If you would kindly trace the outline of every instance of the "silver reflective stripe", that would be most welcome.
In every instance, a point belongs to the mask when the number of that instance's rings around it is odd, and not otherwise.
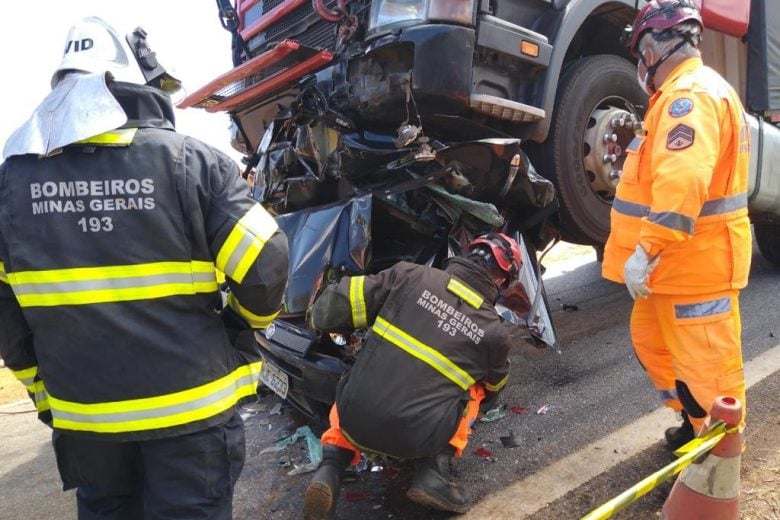
[[[710,316],[724,313],[731,310],[731,301],[729,297],[726,297],[718,299],[699,303],[680,305],[675,305],[675,314],[677,319],[696,318]]]
[[[747,207],[748,201],[748,197],[746,193],[742,193],[733,196],[712,200],[705,202],[699,215],[700,217],[709,216],[727,213]]]
[[[35,376],[31,376],[27,378],[22,378],[18,379],[24,386],[29,388],[30,387],[34,384],[34,380]]]
[[[53,418],[60,420],[66,420],[90,423],[110,423],[159,418],[167,417],[200,409],[229,398],[235,394],[237,388],[253,384],[257,378],[255,375],[249,374],[237,379],[235,383],[207,396],[184,403],[145,410],[126,412],[99,414],[84,414],[59,410],[53,407],[51,411]]]
[[[659,213],[651,212],[648,217],[649,221],[661,226],[671,229],[684,232],[690,235],[694,233],[695,220],[691,218],[681,214],[673,212],[665,212]]]
[[[426,363],[465,390],[475,383],[473,377],[435,349],[421,342],[407,333],[389,323],[379,316],[371,329],[379,336],[404,350],[413,356]]]
[[[678,398],[676,390],[658,390],[658,392],[659,396],[662,401],[677,400]]]
[[[46,390],[42,389],[43,390],[36,391],[34,394],[35,402],[37,403],[41,403],[47,400],[48,398],[48,394]]]
[[[238,267],[240,262],[249,251],[255,240],[255,236],[251,234],[243,234],[240,240],[233,251],[230,255],[226,263],[224,272],[232,278]]]
[[[74,292],[119,289],[146,287],[167,284],[191,284],[195,282],[213,282],[216,274],[210,273],[188,273],[186,274],[165,274],[96,280],[88,280],[52,283],[20,284],[14,284],[14,291],[17,295],[36,294],[72,293]]]
[[[618,212],[629,216],[638,217],[644,217],[650,215],[650,207],[645,205],[630,202],[615,198],[612,205],[613,209]]]

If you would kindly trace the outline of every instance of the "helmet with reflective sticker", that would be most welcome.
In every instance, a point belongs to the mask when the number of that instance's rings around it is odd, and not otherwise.
[[[639,42],[644,34],[650,31],[654,33],[662,33],[686,22],[696,22],[703,29],[703,23],[698,6],[691,0],[651,0],[640,10],[631,26],[627,27],[624,41],[629,50],[633,55],[637,55]]]
[[[51,79],[51,87],[55,87],[68,72],[75,71],[90,73],[108,72],[117,81],[153,86],[171,94],[180,88],[180,82],[168,74],[162,66],[157,62],[155,53],[151,51],[146,43],[146,33],[141,28],[137,28],[124,39],[120,37],[113,27],[100,18],[92,16],[81,19],[69,29],[62,59]]]
[[[478,247],[483,247],[489,251],[500,269],[510,278],[517,275],[522,265],[522,258],[519,245],[514,239],[502,233],[489,233],[478,237],[469,244],[467,248],[469,252]]]

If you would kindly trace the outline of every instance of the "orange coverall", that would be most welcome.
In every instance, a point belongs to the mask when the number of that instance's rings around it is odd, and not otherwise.
[[[742,362],[738,292],[746,285],[752,252],[747,203],[749,152],[749,129],[739,97],[720,75],[703,65],[700,58],[689,58],[674,69],[650,100],[643,131],[631,142],[611,213],[611,232],[604,251],[603,277],[623,283],[624,266],[638,244],[652,257],[660,255],[660,262],[649,278],[650,297],[636,300],[631,317],[631,333],[635,351],[665,404],[677,411],[685,408],[696,430],[700,429],[716,396],[730,395],[745,403],[745,386]]]

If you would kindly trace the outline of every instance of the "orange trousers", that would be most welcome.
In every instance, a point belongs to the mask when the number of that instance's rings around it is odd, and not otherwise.
[[[469,388],[469,400],[454,435],[449,441],[449,445],[455,448],[455,456],[460,457],[468,442],[468,439],[472,432],[471,428],[479,413],[479,405],[486,395],[482,384],[477,383]],[[340,428],[337,406],[334,402],[329,415],[330,426],[321,437],[322,446],[329,445],[336,446],[353,452],[352,466],[360,462],[360,449],[352,444],[345,436]]]
[[[717,396],[726,395],[739,399],[743,405],[742,429],[745,425],[745,385],[741,347],[741,325],[739,311],[738,290],[724,292],[704,295],[673,295],[651,294],[647,299],[637,298],[632,311],[630,329],[636,355],[648,374],[665,405],[677,411],[685,408],[696,431],[700,430]]]

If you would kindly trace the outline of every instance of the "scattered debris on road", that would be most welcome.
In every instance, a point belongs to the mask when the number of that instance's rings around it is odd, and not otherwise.
[[[523,444],[522,439],[516,437],[514,433],[511,430],[508,435],[500,437],[500,441],[505,448],[512,448],[520,446]]]
[[[494,422],[500,420],[506,416],[507,404],[502,404],[488,411],[478,420],[481,422]]]
[[[293,463],[294,469],[287,473],[291,476],[307,473],[316,470],[322,459],[322,450],[319,438],[314,435],[309,426],[302,426],[292,434],[275,442],[275,444],[260,451],[260,455],[271,453],[280,452],[296,442],[300,438],[306,438],[309,460],[308,464],[299,465]],[[282,463],[280,457],[280,464]]]

